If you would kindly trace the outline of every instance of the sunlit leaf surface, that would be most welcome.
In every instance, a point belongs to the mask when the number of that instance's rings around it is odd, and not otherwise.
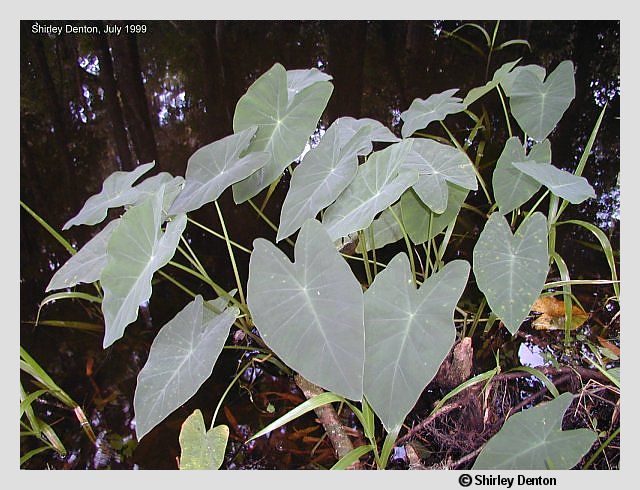
[[[197,295],[195,299],[188,304],[171,320],[160,329],[152,344],[146,364],[139,373],[134,398],[134,410],[136,418],[136,433],[139,440],[176,409],[192,397],[211,374],[215,363],[229,334],[229,330],[239,312],[237,308],[225,308],[227,302],[222,298],[208,302],[212,309],[207,308],[201,295]]]
[[[544,82],[540,81],[539,74],[528,70],[521,71],[512,83],[510,90],[510,105],[512,114],[522,129],[529,136],[537,141],[541,141],[549,135],[561,118],[575,96],[574,64],[568,60],[560,63],[554,71],[550,73]]]
[[[370,228],[365,231],[366,248],[368,252],[374,248],[378,249],[402,239],[403,235],[401,226],[393,215],[391,209],[395,213],[396,217],[401,220],[401,207],[399,202],[380,213],[379,217],[374,220]],[[356,249],[361,252],[363,248],[360,241]]]
[[[413,140],[405,140],[377,152],[372,153],[366,163],[358,167],[355,178],[333,204],[328,207],[324,215],[323,222],[332,240],[338,239],[356,231],[364,229],[370,225],[377,214],[385,209],[399,199],[403,192],[418,181],[418,170],[402,168],[411,149]]]
[[[90,283],[98,280],[107,262],[107,243],[113,231],[119,222],[119,218],[110,222],[94,237],[88,242],[59,269],[52,278],[47,287],[46,291],[70,287],[80,283]]]
[[[494,195],[500,211],[504,215],[523,205],[542,187],[539,182],[513,166],[513,162],[534,162],[538,164],[551,162],[551,148],[549,140],[545,140],[540,143],[534,145],[528,155],[518,137],[513,137],[508,139],[494,169],[492,180]]]
[[[247,300],[254,323],[268,346],[289,366],[310,381],[324,388],[354,400],[361,399],[364,355],[363,294],[358,282],[320,223],[309,219],[301,228],[295,247],[295,262],[291,263],[284,253],[268,241],[260,238],[254,241],[254,247],[250,260]]]
[[[225,425],[219,425],[207,431],[205,425],[203,416],[200,410],[196,409],[182,424],[179,439],[181,449],[180,460],[180,470],[218,470],[224,461],[224,456],[229,435],[229,428]]]
[[[563,415],[571,404],[574,396],[568,392],[546,403],[523,411],[509,417],[500,430],[486,445],[479,454],[472,469],[477,470],[501,469],[506,470],[543,470],[547,469],[566,470],[575,467],[597,439],[597,434],[588,429],[562,430]]]
[[[543,164],[539,165],[531,162],[514,162],[513,166],[520,171],[544,185],[554,194],[574,204],[579,204],[587,199],[597,197],[594,190],[585,177],[578,176],[549,164]]]
[[[535,212],[520,226],[514,236],[504,216],[499,213],[492,213],[478,239],[473,252],[473,269],[478,288],[483,292],[491,309],[502,321],[511,333],[515,334],[525,317],[529,314],[531,307],[540,294],[545,282],[549,268],[548,253],[547,220],[542,213]]]
[[[151,280],[154,272],[166,265],[174,254],[181,235],[186,225],[186,215],[182,214],[167,224],[165,232],[162,232],[164,186],[159,191],[143,202],[127,210],[112,233],[107,246],[107,263],[101,275],[101,283],[104,293],[102,308],[105,321],[105,335],[103,344],[105,348],[124,335],[125,328],[137,318],[139,305],[149,299],[152,293]]]
[[[399,115],[404,122],[401,131],[402,137],[406,138],[410,136],[416,131],[427,127],[431,122],[443,120],[447,115],[457,113],[463,111],[466,107],[462,102],[461,98],[452,96],[460,89],[454,88],[445,91],[441,93],[431,95],[426,99],[415,98],[408,109]]]
[[[506,95],[510,97],[512,92],[513,83],[519,74],[524,71],[528,71],[534,75],[542,82],[544,81],[546,74],[546,69],[538,65],[525,65],[521,66],[517,66],[503,77],[500,84],[504,91]]]
[[[90,197],[85,203],[83,207],[78,214],[65,223],[63,230],[70,228],[71,226],[84,224],[89,225],[93,225],[98,223],[105,219],[108,209],[131,204],[136,200],[139,192],[132,188],[133,183],[154,166],[156,162],[152,162],[138,166],[131,172],[116,171],[104,180],[101,192]]]
[[[520,60],[516,60],[511,62],[506,63],[496,70],[491,80],[482,86],[471,89],[464,99],[463,103],[465,107],[467,107],[480,98],[494,89],[503,81],[508,77],[511,71]]]
[[[466,261],[458,260],[448,263],[442,270],[430,277],[416,290],[406,254],[400,253],[393,258],[386,268],[377,275],[373,283],[364,295],[366,347],[365,361],[364,394],[388,432],[399,426],[415,404],[423,390],[435,375],[454,343],[456,330],[453,320],[454,309],[465,287],[468,278],[470,267]]]
[[[305,75],[298,70],[288,81],[288,72],[277,62],[273,67],[257,79],[237,103],[233,121],[234,132],[239,132],[254,126],[258,126],[258,131],[245,153],[266,151],[270,156],[266,164],[247,178],[233,185],[234,202],[241,203],[254,196],[277,179],[286,167],[301,154],[327,104],[334,86],[322,76],[315,72]]]
[[[185,186],[173,203],[171,210],[171,214],[185,213],[198,209],[204,205],[214,201],[231,185],[247,177],[266,164],[269,158],[269,154],[265,152],[252,152],[243,157],[239,156],[249,145],[257,130],[256,125],[247,129],[221,139],[199,149],[189,158],[185,176]]]

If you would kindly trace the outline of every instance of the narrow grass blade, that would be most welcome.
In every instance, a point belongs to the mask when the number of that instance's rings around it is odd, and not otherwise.
[[[21,201],[20,202],[21,207],[27,211],[32,217],[62,245],[72,256],[77,252],[70,243],[51,227],[48,223]]]
[[[34,401],[42,395],[49,391],[45,389],[40,389],[28,395],[21,400],[20,407],[20,418],[25,413],[26,407],[31,405]]]
[[[350,451],[331,467],[331,470],[344,470],[360,459],[364,455],[368,453],[374,449],[371,445],[362,445]]]
[[[436,405],[429,415],[430,416],[434,414],[450,399],[459,393],[463,391],[469,387],[480,382],[489,381],[498,373],[498,369],[496,368],[491,370],[480,374],[462,383],[442,398]]]
[[[32,450],[21,456],[20,461],[20,465],[22,465],[32,458],[34,456],[47,450],[53,449],[52,447],[48,446],[42,446],[40,447]]]
[[[540,380],[546,387],[551,394],[556,398],[560,395],[559,392],[551,380],[543,373],[537,369],[526,366],[519,366],[508,371],[511,372],[524,371],[534,376]]]

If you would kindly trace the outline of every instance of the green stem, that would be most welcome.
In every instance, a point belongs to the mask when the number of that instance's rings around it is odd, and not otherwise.
[[[218,200],[214,201],[218,216],[220,220],[228,250],[237,286],[240,297],[242,304],[246,304],[246,302],[243,289],[233,251],[231,245],[226,227],[222,213],[217,201]]]
[[[414,259],[413,252],[409,238],[407,234],[404,226],[402,222],[391,207],[388,207],[389,210],[399,225],[403,234],[403,236],[407,249],[410,261],[412,276],[415,285],[417,283],[416,272]],[[376,451],[377,454],[377,448]]]
[[[248,202],[261,219],[263,219],[268,226],[277,233],[278,229],[278,227],[270,221],[266,215],[253,203],[251,199],[248,199],[247,203]],[[294,242],[290,239],[289,238],[285,238],[285,240],[289,245],[294,246]]]
[[[187,220],[200,228],[205,231],[218,238],[223,240],[225,239],[223,235],[213,230],[190,218],[187,218]],[[235,246],[235,247],[244,252],[251,254],[251,250],[235,242],[230,240],[231,245]]]
[[[620,427],[618,427],[613,433],[594,453],[591,457],[585,464],[582,469],[584,470],[588,469],[607,446],[613,441],[620,431]]]
[[[512,129],[510,123],[509,113],[508,113],[504,97],[503,96],[502,91],[498,85],[496,89],[499,95],[505,116],[505,118],[509,135],[509,137],[513,137]]]
[[[363,256],[365,272],[369,287],[372,283],[372,279],[368,256],[366,244],[366,240],[364,232],[361,229],[358,233],[360,244],[362,245],[361,252],[362,258]]]
[[[65,239],[57,232],[43,219],[35,212],[29,208],[26,204],[20,201],[20,205],[47,231],[73,256],[77,252],[66,239]]]

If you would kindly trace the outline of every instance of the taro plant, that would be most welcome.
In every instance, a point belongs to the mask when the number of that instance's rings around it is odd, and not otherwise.
[[[617,296],[618,286],[610,245],[601,230],[579,220],[559,221],[566,206],[596,197],[592,186],[581,176],[603,115],[598,120],[577,169],[572,174],[554,162],[548,137],[576,95],[572,61],[563,61],[549,75],[541,65],[520,66],[518,59],[499,68],[488,83],[458,98],[456,88],[415,101],[402,114],[402,139],[374,119],[337,118],[324,132],[318,144],[303,154],[333,91],[331,76],[316,69],[288,70],[277,63],[253,83],[237,103],[233,121],[234,133],[197,150],[188,161],[184,178],[163,172],[140,181],[155,163],[141,165],[131,172],[115,172],[64,227],[101,224],[110,208],[125,208],[121,216],[107,224],[56,272],[46,290],[57,290],[95,281],[104,318],[104,348],[121,339],[152,295],[152,278],[159,273],[194,297],[158,333],[138,377],[134,400],[138,440],[194,395],[210,374],[233,328],[243,332],[258,354],[253,360],[272,362],[324,390],[253,436],[259,437],[311,410],[339,401],[352,408],[370,444],[348,451],[334,467],[346,468],[371,451],[378,468],[384,469],[403,422],[452,349],[458,333],[454,321],[459,301],[469,282],[475,282],[485,298],[474,316],[474,328],[485,307],[514,335],[541,294],[562,294],[565,303],[567,340],[571,334],[572,282],[563,259],[554,251],[557,226],[582,226],[593,232],[607,254]],[[476,468],[572,468],[589,449],[597,437],[590,430],[561,431],[562,417],[573,397],[559,394],[555,401],[509,417],[500,432],[487,444],[476,461]],[[212,279],[182,235],[188,223],[205,228],[186,215],[206,205],[215,207],[223,233],[207,230],[226,242],[237,290],[226,291]],[[492,172],[491,189],[469,154],[471,145],[484,123],[472,110],[477,101],[495,90],[501,98],[510,136]],[[180,436],[182,468],[218,468],[222,463],[229,428],[215,423],[221,399],[208,430],[199,409],[185,421]],[[230,240],[217,199],[231,186],[235,204],[248,203],[276,232],[275,242],[257,237],[250,251]],[[460,211],[470,193],[481,189],[489,211],[476,211],[486,219],[473,250],[473,262],[445,259]],[[265,189],[268,200],[287,166],[293,173],[276,227],[251,200]],[[169,265],[187,272],[211,286],[215,299],[195,295],[164,271]],[[470,119],[474,125],[462,146],[443,121],[453,113]],[[238,272],[236,252],[250,252],[248,283],[243,284]],[[382,248],[399,241],[405,249],[385,264],[377,258]],[[449,140],[423,132],[431,124],[440,124]],[[468,380],[466,385],[488,380],[500,368]],[[553,263],[563,280],[546,282]],[[376,419],[380,421],[386,435],[379,448]],[[190,266],[171,260],[177,252],[186,258]],[[537,437],[519,437],[526,429]],[[367,279],[357,279],[356,267]],[[513,117],[521,133],[510,125]],[[548,200],[548,212],[540,208]]]

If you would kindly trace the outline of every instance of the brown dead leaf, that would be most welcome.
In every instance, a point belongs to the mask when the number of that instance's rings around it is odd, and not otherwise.
[[[541,330],[564,330],[565,326],[565,306],[564,301],[558,299],[552,296],[544,296],[537,299],[531,307],[531,311],[543,314],[532,322],[532,326],[536,329]],[[588,317],[588,314],[583,309],[576,305],[572,305],[572,316],[570,330],[575,330],[584,324]]]

